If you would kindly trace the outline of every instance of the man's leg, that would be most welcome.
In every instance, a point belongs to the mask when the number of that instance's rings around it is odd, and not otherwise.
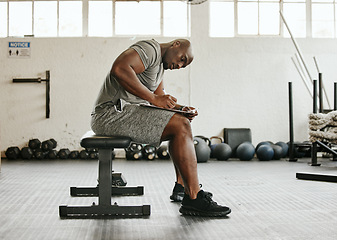
[[[183,180],[179,171],[176,165],[174,164],[175,171],[176,175],[176,182],[181,185],[184,186]]]
[[[165,141],[169,140],[169,151],[172,159],[177,170],[177,179],[179,182],[179,173],[180,173],[186,193],[190,196],[191,199],[195,199],[197,195],[200,190],[198,179],[197,168],[197,161],[194,146],[192,132],[189,120],[185,117],[179,114],[175,114],[171,119],[165,129],[162,135],[162,141]]]
[[[231,211],[228,207],[219,205],[213,201],[210,194],[200,189],[197,171],[197,160],[195,152],[191,128],[189,120],[180,114],[175,114],[170,120],[163,132],[161,140],[164,141],[169,140],[169,151],[176,168],[177,179],[179,182],[179,173],[183,181],[185,193],[182,201],[182,205],[179,210],[182,214],[196,216],[205,216],[216,217],[228,215]]]

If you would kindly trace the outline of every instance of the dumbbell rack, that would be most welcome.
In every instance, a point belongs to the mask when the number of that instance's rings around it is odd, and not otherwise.
[[[13,83],[37,83],[46,82],[46,118],[50,118],[50,72],[48,69],[46,72],[46,79],[36,78],[27,78],[13,79]]]

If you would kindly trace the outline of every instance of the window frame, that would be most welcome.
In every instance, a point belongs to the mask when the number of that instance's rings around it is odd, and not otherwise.
[[[0,37],[0,38],[11,37],[15,37],[9,35],[10,16],[9,15],[9,2],[32,2],[32,35],[24,35],[24,37],[29,37],[34,36],[34,2],[47,1],[53,1],[57,2],[57,35],[53,37],[61,38],[69,36],[59,36],[59,3],[65,1],[77,1],[82,2],[82,36],[77,37],[101,37],[99,36],[88,36],[89,14],[89,0],[5,0],[0,0],[0,2],[4,2],[7,3],[7,33],[5,37]],[[139,2],[139,0],[90,0],[91,1],[108,1],[112,2],[112,35],[108,37],[129,37],[140,36],[144,37],[150,35],[144,35],[130,34],[124,35],[116,34],[115,29],[116,31],[116,24],[115,20],[116,10],[116,2],[123,2],[130,1]],[[164,25],[163,20],[164,22],[164,1],[173,1],[180,2],[180,0],[145,0],[150,2],[153,1],[160,2],[160,34],[156,35],[152,35],[150,36],[165,37],[164,32]],[[191,12],[190,5],[186,3],[187,9],[186,7],[187,13],[186,12],[187,20],[186,18],[187,23],[186,36],[177,35],[177,37],[191,37]],[[46,37],[39,36],[38,38],[44,38]]]
[[[245,38],[249,37],[252,38],[257,37],[264,38],[268,38],[272,37],[277,38],[282,38],[289,37],[285,35],[286,29],[281,17],[279,15],[279,34],[260,34],[259,27],[260,29],[259,5],[259,3],[266,3],[270,2],[273,3],[278,2],[280,11],[283,11],[284,4],[301,3],[305,4],[305,10],[306,24],[305,22],[306,30],[305,28],[306,33],[304,37],[297,37],[300,38],[313,38],[318,39],[322,38],[327,39],[332,39],[337,38],[337,0],[333,0],[327,4],[331,4],[334,9],[334,38],[322,37],[313,37],[312,28],[313,23],[312,14],[312,5],[316,3],[311,0],[304,0],[306,1],[296,0],[287,1],[281,0],[210,0],[210,2],[234,2],[234,32],[233,37],[225,37],[227,36],[219,37],[215,37],[211,36],[209,31],[209,36],[212,38]],[[258,4],[258,34],[239,34],[238,29],[238,2],[254,2]],[[209,10],[209,16],[210,18],[212,13]]]

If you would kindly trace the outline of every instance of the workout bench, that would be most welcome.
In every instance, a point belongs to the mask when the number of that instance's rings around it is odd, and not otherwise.
[[[59,214],[61,218],[91,218],[114,217],[125,217],[146,216],[150,216],[150,205],[130,206],[120,206],[115,203],[111,206],[111,195],[143,195],[144,190],[143,186],[131,187],[113,185],[112,155],[113,148],[127,148],[131,142],[131,138],[127,137],[105,136],[101,136],[95,135],[92,131],[88,131],[82,138],[80,143],[83,148],[97,148],[99,156],[98,159],[99,163],[98,178],[98,183],[97,187],[70,187],[70,193],[72,197],[80,196],[84,197],[89,196],[98,196],[98,204],[93,203],[91,206],[71,206],[63,205],[59,206]],[[121,178],[121,174],[117,173],[117,177]]]

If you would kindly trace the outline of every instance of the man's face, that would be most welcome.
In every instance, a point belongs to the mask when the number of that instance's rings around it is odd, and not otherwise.
[[[183,44],[179,42],[175,43],[166,51],[164,56],[163,57],[163,66],[165,70],[170,69],[170,70],[183,68],[190,64],[192,62],[193,58],[193,53],[192,55],[191,47]]]

